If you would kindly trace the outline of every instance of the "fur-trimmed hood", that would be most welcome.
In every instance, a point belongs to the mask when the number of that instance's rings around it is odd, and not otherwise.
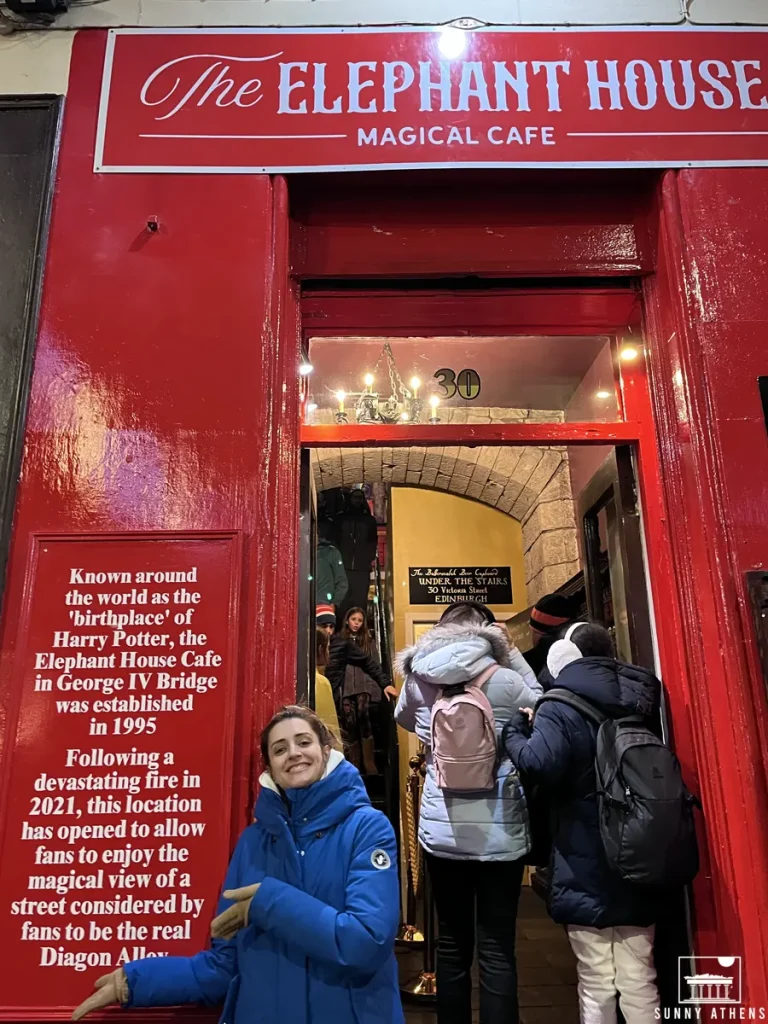
[[[397,657],[397,667],[403,678],[413,674],[421,681],[440,686],[452,685],[468,681],[481,673],[494,661],[502,668],[512,668],[512,653],[505,631],[498,626],[486,624],[479,626],[464,624],[448,624],[436,626],[420,638],[415,645],[402,651]]]

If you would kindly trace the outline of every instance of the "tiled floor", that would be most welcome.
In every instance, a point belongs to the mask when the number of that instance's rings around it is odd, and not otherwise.
[[[543,902],[527,885],[522,892],[518,917],[518,931],[517,952],[521,1024],[574,1024],[578,1022],[575,961],[563,929],[550,921],[546,914]],[[399,955],[401,978],[404,982],[418,974],[421,965],[420,955],[418,951]],[[405,1005],[407,1024],[436,1024],[435,1010]],[[477,987],[473,1004],[477,1007]],[[474,1022],[479,1019],[475,1008]]]

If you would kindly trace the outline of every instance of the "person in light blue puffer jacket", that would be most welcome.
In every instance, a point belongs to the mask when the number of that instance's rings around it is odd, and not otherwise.
[[[439,924],[437,970],[438,1024],[468,1024],[471,1020],[471,972],[476,932],[480,973],[480,1024],[518,1024],[517,985],[515,957],[515,917],[524,868],[523,859],[530,849],[527,807],[518,773],[501,747],[495,792],[471,794],[447,793],[437,786],[430,748],[432,707],[442,688],[471,681],[497,662],[498,668],[481,687],[493,709],[499,741],[504,725],[524,707],[533,707],[542,691],[532,671],[485,605],[468,602],[450,606],[434,628],[398,656],[398,669],[405,680],[394,715],[399,726],[416,734],[425,746],[427,766],[419,817],[419,842],[426,852]]]

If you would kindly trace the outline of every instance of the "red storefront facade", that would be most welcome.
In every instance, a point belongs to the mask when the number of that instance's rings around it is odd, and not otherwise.
[[[643,388],[625,393],[627,420],[614,435],[637,443],[641,454],[644,516],[660,668],[669,692],[676,749],[704,805],[705,862],[695,890],[694,933],[697,954],[744,957],[745,1004],[768,1007],[768,778],[766,692],[745,572],[764,569],[768,543],[768,440],[757,380],[768,373],[768,166],[762,86],[746,86],[753,109],[724,126],[730,137],[694,138],[690,163],[745,166],[653,167],[673,159],[641,150],[626,170],[592,171],[572,165],[622,163],[603,149],[592,160],[587,139],[553,172],[543,158],[523,168],[407,171],[296,182],[294,165],[278,155],[262,174],[245,157],[237,174],[183,167],[125,166],[126,141],[112,161],[109,133],[98,130],[106,33],[82,32],[76,41],[64,122],[2,629],[3,880],[29,874],[29,849],[45,837],[20,833],[31,782],[22,765],[46,760],[35,739],[53,727],[34,703],[37,638],[87,620],[66,588],[113,569],[132,577],[105,582],[130,589],[155,570],[186,573],[177,603],[182,611],[200,603],[208,662],[222,657],[216,688],[194,690],[217,711],[185,719],[186,736],[164,736],[159,752],[174,750],[174,768],[198,774],[193,753],[219,758],[224,781],[204,786],[211,840],[199,858],[201,892],[214,896],[232,841],[249,816],[256,732],[276,703],[295,695],[299,505],[301,281],[449,277],[562,280],[572,299],[602,277],[637,282],[636,310],[645,338],[650,408]],[[18,942],[18,990],[4,995],[5,1019],[54,1019],[86,989],[80,972],[70,976],[60,1002],[28,991],[51,976],[33,964]],[[324,435],[307,430],[305,443],[382,443],[361,433]],[[193,952],[205,936],[204,913],[179,943],[172,952]],[[14,944],[24,910],[16,909],[4,920],[3,935]],[[572,426],[561,443],[601,437],[599,429]],[[205,611],[205,602],[229,602],[227,623]],[[125,946],[147,947],[147,937],[126,936]],[[116,553],[112,560],[91,550],[100,543]],[[162,591],[148,578],[147,603]],[[6,907],[25,893],[3,892]],[[717,147],[738,147],[718,161]],[[197,685],[214,670],[198,667]],[[46,557],[61,571],[45,575]]]

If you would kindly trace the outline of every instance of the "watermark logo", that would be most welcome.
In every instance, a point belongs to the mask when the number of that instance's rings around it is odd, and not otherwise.
[[[738,956],[693,956],[678,958],[678,997],[680,1005],[697,1006],[717,1006],[722,1005],[737,1006],[742,1003],[742,958]]]

